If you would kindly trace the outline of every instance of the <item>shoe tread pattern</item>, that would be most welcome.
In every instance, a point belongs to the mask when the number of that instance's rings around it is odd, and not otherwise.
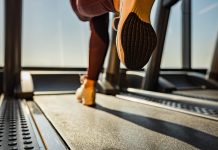
[[[137,70],[142,68],[146,65],[149,60],[152,53],[156,46],[157,40],[156,34],[151,24],[143,22],[139,18],[136,14],[132,12],[128,16],[124,23],[123,28],[121,34],[121,42],[123,47],[124,53],[124,58],[125,64],[127,68],[133,70]]]

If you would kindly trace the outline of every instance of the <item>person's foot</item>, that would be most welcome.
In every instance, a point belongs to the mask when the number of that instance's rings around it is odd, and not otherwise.
[[[83,84],[84,82],[88,77],[88,75],[87,74],[84,74],[80,75],[80,83]]]
[[[153,28],[150,23],[150,16],[152,5],[153,7],[154,0],[120,0],[120,18],[118,26],[117,37],[116,41],[118,54],[120,60],[126,67],[130,69],[137,70],[142,68],[146,65],[150,58],[152,53],[156,46],[157,40],[156,34]]]
[[[93,106],[95,103],[95,94],[96,96],[95,87],[95,83],[96,85],[95,81],[91,80],[88,79],[84,77],[84,80],[80,82],[83,84],[78,88],[75,95],[78,101],[84,104],[85,105],[89,106]]]

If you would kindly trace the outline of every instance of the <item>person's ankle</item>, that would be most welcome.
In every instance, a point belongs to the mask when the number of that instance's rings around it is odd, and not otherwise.
[[[116,12],[119,12],[120,4],[120,0],[113,0],[114,6]]]
[[[96,81],[88,79],[85,79],[84,86],[85,84],[85,88],[95,88],[96,82]]]

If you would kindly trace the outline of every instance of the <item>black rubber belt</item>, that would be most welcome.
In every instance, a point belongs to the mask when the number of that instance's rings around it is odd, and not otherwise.
[[[29,120],[25,114],[21,105],[21,101],[20,100],[16,100],[12,98],[8,98],[3,100],[0,110],[0,149],[9,150],[38,150],[40,149],[38,144],[36,138]]]

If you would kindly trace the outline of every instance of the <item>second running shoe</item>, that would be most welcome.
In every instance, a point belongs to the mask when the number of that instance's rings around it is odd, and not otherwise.
[[[118,54],[120,60],[128,69],[137,70],[142,68],[146,65],[150,58],[152,53],[156,46],[157,40],[156,34],[150,22],[150,15],[154,0],[120,0],[120,18],[117,31],[117,37],[116,41]]]

